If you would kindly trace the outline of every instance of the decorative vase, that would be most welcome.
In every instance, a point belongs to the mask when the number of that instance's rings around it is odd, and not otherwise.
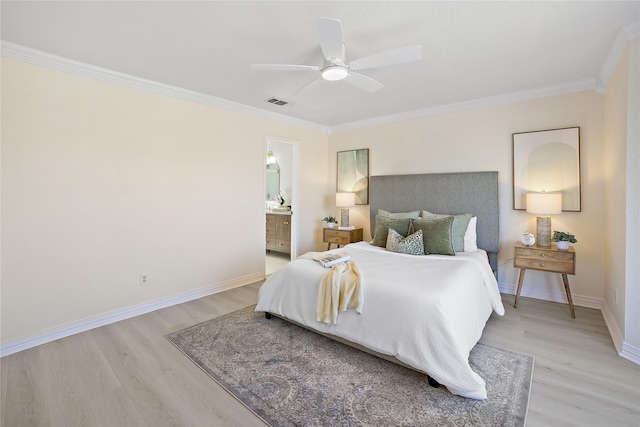
[[[336,223],[332,222],[328,222],[327,224],[328,228],[332,229],[334,228]]]
[[[560,250],[568,250],[569,248],[569,242],[567,241],[558,241],[557,244],[557,248]]]

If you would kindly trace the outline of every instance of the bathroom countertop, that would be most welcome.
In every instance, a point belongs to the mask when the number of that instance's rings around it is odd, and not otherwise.
[[[266,211],[266,214],[283,215],[292,215],[292,211],[288,210],[290,211]]]

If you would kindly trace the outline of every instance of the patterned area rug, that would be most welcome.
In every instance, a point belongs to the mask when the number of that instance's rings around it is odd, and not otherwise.
[[[268,320],[252,306],[167,335],[169,340],[203,370],[268,424],[278,426],[523,426],[525,422],[534,358],[480,344],[476,345],[470,355],[470,365],[487,383],[488,400],[478,401],[453,395],[444,387],[434,388],[429,386],[425,375],[345,345],[275,317]]]

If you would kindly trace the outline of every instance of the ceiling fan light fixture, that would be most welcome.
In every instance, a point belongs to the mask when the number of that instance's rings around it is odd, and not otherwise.
[[[341,80],[345,78],[349,75],[348,70],[342,66],[335,65],[325,68],[322,72],[322,79],[330,81],[336,81]]]

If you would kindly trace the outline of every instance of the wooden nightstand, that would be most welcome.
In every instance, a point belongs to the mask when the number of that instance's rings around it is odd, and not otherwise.
[[[573,246],[566,251],[558,250],[556,246],[544,247],[536,245],[530,246],[525,246],[520,243],[516,243],[514,258],[514,268],[520,268],[518,284],[514,305],[517,309],[518,298],[520,294],[526,270],[530,269],[549,272],[560,273],[563,281],[572,318],[575,318],[575,313],[567,274],[575,275],[575,266],[576,256]]]
[[[343,230],[335,229],[323,228],[323,242],[328,243],[327,250],[329,250],[332,243],[337,244],[338,246],[361,241],[363,240],[363,228],[358,228],[351,230]]]

